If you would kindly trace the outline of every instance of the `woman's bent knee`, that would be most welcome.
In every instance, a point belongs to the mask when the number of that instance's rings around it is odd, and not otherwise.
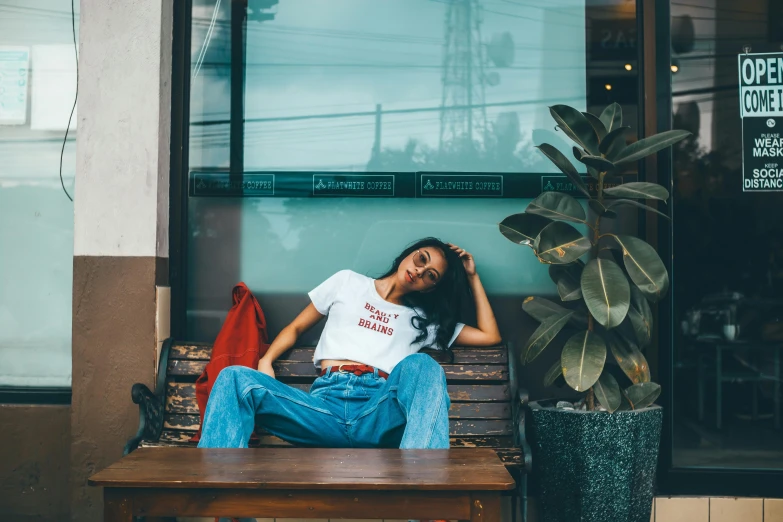
[[[441,375],[445,377],[443,370],[439,363],[433,359],[430,355],[422,353],[416,353],[407,356],[399,363],[403,370],[412,370],[421,373],[431,373],[434,375]]]
[[[263,384],[267,378],[271,379],[271,377],[263,373],[246,366],[238,365],[224,367],[219,373],[215,382],[216,387],[218,384],[225,385],[231,383],[235,384],[246,383]]]
[[[241,376],[246,371],[251,369],[243,366],[229,366],[222,369],[219,373],[216,380],[235,380]]]

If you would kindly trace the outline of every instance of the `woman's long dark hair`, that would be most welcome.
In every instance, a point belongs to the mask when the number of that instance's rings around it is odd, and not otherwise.
[[[421,310],[423,314],[412,317],[412,326],[420,332],[414,342],[420,343],[428,338],[428,327],[433,324],[437,325],[436,335],[434,341],[434,348],[446,350],[464,310],[473,306],[473,300],[462,261],[456,253],[445,243],[436,238],[428,237],[415,242],[405,249],[394,261],[389,271],[379,278],[385,278],[395,274],[403,260],[415,251],[428,247],[433,247],[442,251],[448,264],[448,268],[430,292],[413,292],[404,296],[404,305]]]

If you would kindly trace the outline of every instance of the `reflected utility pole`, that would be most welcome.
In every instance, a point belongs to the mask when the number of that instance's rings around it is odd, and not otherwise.
[[[449,149],[469,150],[474,147],[476,137],[483,142],[486,123],[484,80],[484,69],[485,59],[482,46],[481,29],[482,17],[481,0],[449,0],[445,16],[445,36],[443,52],[442,95],[440,124],[439,149],[441,153]]]

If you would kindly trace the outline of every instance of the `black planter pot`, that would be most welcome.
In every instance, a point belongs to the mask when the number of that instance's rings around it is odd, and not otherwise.
[[[530,402],[527,433],[532,447],[533,477],[538,485],[538,498],[542,522],[650,522],[653,494],[653,486],[658,454],[662,420],[662,408],[656,406],[634,411],[624,411],[615,413],[562,410],[552,408],[555,401]]]

